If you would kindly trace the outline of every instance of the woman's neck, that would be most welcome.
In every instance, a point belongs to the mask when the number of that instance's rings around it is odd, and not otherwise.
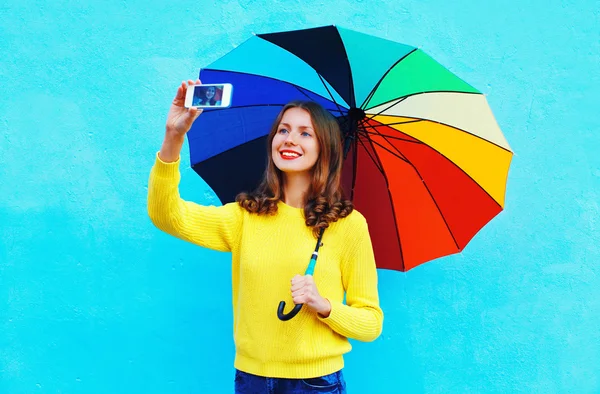
[[[285,204],[297,208],[304,208],[306,202],[306,198],[310,185],[310,173],[285,173],[283,179],[283,188],[284,196],[283,200]]]

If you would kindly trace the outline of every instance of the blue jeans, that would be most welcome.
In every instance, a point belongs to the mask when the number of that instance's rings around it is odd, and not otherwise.
[[[293,394],[316,393],[346,394],[346,385],[341,370],[325,376],[305,379],[269,378],[253,375],[242,371],[236,370],[235,379],[235,394]]]

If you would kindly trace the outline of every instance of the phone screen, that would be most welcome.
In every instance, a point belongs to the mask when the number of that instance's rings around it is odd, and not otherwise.
[[[193,99],[192,102],[192,106],[203,106],[201,107],[210,106],[214,106],[218,107],[222,105],[224,85],[215,85],[205,86],[199,85],[201,86],[195,86]]]

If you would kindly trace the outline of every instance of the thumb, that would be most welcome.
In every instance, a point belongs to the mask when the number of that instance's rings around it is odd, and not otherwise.
[[[191,127],[191,125],[198,117],[202,112],[202,109],[194,108],[196,107],[192,107],[188,109],[186,116],[186,123],[188,123]]]
[[[192,122],[195,121],[202,112],[204,110],[197,108],[193,107],[191,108],[190,109],[189,114],[192,119]]]

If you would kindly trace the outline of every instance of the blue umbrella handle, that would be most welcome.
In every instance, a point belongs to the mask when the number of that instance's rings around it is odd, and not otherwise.
[[[285,301],[281,301],[278,307],[277,314],[278,318],[282,321],[287,321],[291,319],[297,315],[300,311],[303,305],[304,304],[295,304],[294,308],[289,313],[285,314],[284,311],[286,305]],[[313,253],[309,264],[305,272],[305,275],[313,275],[316,262],[317,253]]]

